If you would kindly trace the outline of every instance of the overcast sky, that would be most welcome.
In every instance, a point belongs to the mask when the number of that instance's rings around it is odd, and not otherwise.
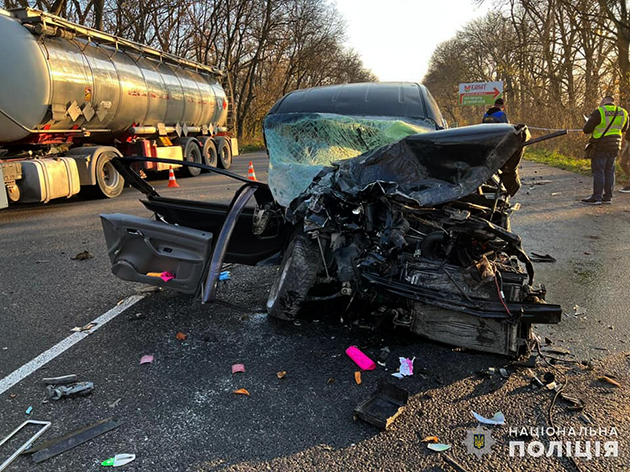
[[[361,56],[366,67],[370,69],[383,81],[421,81],[427,70],[428,63],[435,47],[439,43],[450,38],[466,23],[485,14],[491,7],[491,1],[487,0],[479,7],[470,0],[333,0],[346,21],[348,36],[347,46],[356,50]]]

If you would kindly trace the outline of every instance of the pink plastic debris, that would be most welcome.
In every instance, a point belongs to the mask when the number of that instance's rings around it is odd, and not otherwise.
[[[351,346],[346,350],[346,354],[363,370],[373,370],[376,368],[376,364],[366,355],[355,346]]]
[[[244,364],[236,364],[232,365],[232,374],[239,373],[243,373],[245,372],[245,368]]]
[[[152,363],[154,359],[154,356],[152,355],[144,355],[140,360],[140,364]]]
[[[166,271],[164,272],[162,272],[160,276],[161,277],[163,281],[167,282],[175,278],[175,276],[173,273]]]

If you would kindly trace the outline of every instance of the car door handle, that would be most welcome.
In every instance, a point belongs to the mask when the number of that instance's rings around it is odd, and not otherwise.
[[[132,228],[127,228],[126,230],[128,234],[132,235],[143,236],[145,235],[140,231],[140,230]]]

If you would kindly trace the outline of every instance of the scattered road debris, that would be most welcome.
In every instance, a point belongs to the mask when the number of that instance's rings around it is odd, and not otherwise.
[[[598,381],[604,382],[619,388],[621,388],[621,384],[615,380],[606,375],[605,375],[598,377]]]
[[[584,412],[583,412],[577,417],[586,424],[591,424],[592,422],[592,420],[588,414]]]
[[[428,443],[426,442],[434,443],[438,443],[439,441],[438,437],[436,436],[427,436],[420,441],[423,443]]]
[[[118,398],[118,399],[111,403],[109,405],[110,408],[115,408],[119,404],[122,399],[123,398]]]
[[[219,280],[222,281],[226,281],[231,280],[231,272],[229,271],[224,271],[219,274]]]
[[[472,414],[476,420],[483,424],[492,425],[502,425],[505,423],[505,419],[504,414],[500,411],[494,414],[492,418],[489,419],[484,417],[473,411],[472,410]]]
[[[140,359],[140,363],[141,365],[143,364],[152,363],[154,360],[154,356],[152,355],[145,355]]]
[[[247,389],[243,388],[242,388],[235,390],[232,392],[233,394],[250,396],[250,394]]]
[[[85,426],[72,432],[37,445],[29,449],[24,453],[31,454],[35,463],[40,463],[67,451],[94,438],[112,430],[120,426],[124,422],[115,420],[112,418],[107,418],[90,425]]]
[[[376,368],[376,364],[371,359],[355,346],[351,346],[346,349],[346,354],[363,370],[373,370]]]
[[[510,377],[510,373],[504,368],[500,368],[499,371],[502,377],[506,379]]]
[[[555,258],[548,254],[543,255],[533,252],[531,252],[531,261],[537,263],[554,263],[558,261]]]
[[[180,331],[176,333],[175,338],[179,341],[185,341],[187,338],[187,334],[184,333]]]
[[[75,327],[70,330],[73,332],[84,332],[92,330],[97,324],[98,323],[91,322],[81,327]]]
[[[447,444],[443,444],[439,443],[435,444],[429,443],[431,444],[427,444],[427,448],[433,451],[438,452],[443,452],[449,450],[452,446]]]
[[[40,381],[47,385],[66,385],[70,383],[77,382],[78,378],[76,374],[71,374],[63,376],[44,378]]]
[[[362,383],[361,375],[361,371],[355,371],[354,376],[356,384],[359,385]]]
[[[53,423],[46,421],[26,420],[0,442],[0,447],[6,443],[28,425],[37,425],[42,427],[24,443],[7,459],[0,465],[0,472],[5,470],[18,456],[28,449],[30,445],[34,443],[51,425]]]
[[[287,372],[285,371],[280,371],[276,373],[276,375],[278,378],[279,379],[285,379],[287,375]]]
[[[565,348],[559,347],[550,347],[546,346],[540,349],[546,353],[553,353],[565,355],[570,355],[571,351]]]
[[[32,413],[33,409],[33,408],[34,407],[30,406],[26,409],[25,413],[26,415],[30,415]]]
[[[585,315],[586,313],[586,309],[583,307],[578,306],[580,305],[575,305],[574,308],[574,316],[578,316]]]
[[[239,373],[245,373],[245,365],[243,364],[235,364],[233,365],[232,366],[232,374]]]
[[[113,457],[101,462],[101,465],[107,467],[111,466],[112,467],[118,467],[123,466],[135,460],[137,455],[133,454],[118,454]]]
[[[71,257],[71,260],[88,260],[94,258],[94,257],[89,251],[85,250],[77,254],[73,257]]]
[[[442,454],[441,456],[443,460],[447,463],[458,472],[468,472],[466,469],[453,459],[446,454]]]
[[[413,362],[415,361],[415,357],[412,359],[401,357],[399,359],[400,363],[400,367],[398,372],[391,375],[398,378],[402,378],[406,376],[413,376]]]
[[[566,408],[570,411],[581,411],[585,408],[585,404],[583,400],[578,398],[569,396],[563,392],[560,392],[559,397],[571,405]]]
[[[541,388],[545,386],[545,385],[539,378],[534,375],[532,377],[530,382],[533,387]]]
[[[403,411],[407,403],[409,395],[408,391],[392,384],[385,379],[379,379],[377,390],[355,408],[354,412],[356,417],[382,429],[386,430],[392,423]]]
[[[377,361],[377,364],[383,366],[381,367],[386,367],[386,362],[391,352],[389,348],[385,347],[380,350],[379,357]]]
[[[328,379],[326,383],[328,384],[326,385],[332,385],[335,381],[335,379],[331,377],[331,378]]]
[[[63,397],[80,396],[84,396],[94,391],[94,382],[79,382],[71,385],[65,386],[58,386],[48,385],[46,390],[48,399],[57,401]]]

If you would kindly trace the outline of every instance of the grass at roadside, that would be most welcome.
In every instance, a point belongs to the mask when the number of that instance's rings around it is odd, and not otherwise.
[[[590,160],[568,156],[559,153],[554,151],[549,151],[541,149],[530,149],[526,151],[524,158],[527,160],[557,168],[588,176],[591,176],[591,167]],[[617,162],[616,165],[616,180],[620,183],[627,183],[629,180]]]
[[[264,143],[262,139],[257,139],[245,138],[240,141],[239,146],[239,153],[245,153],[261,151],[265,149]]]

